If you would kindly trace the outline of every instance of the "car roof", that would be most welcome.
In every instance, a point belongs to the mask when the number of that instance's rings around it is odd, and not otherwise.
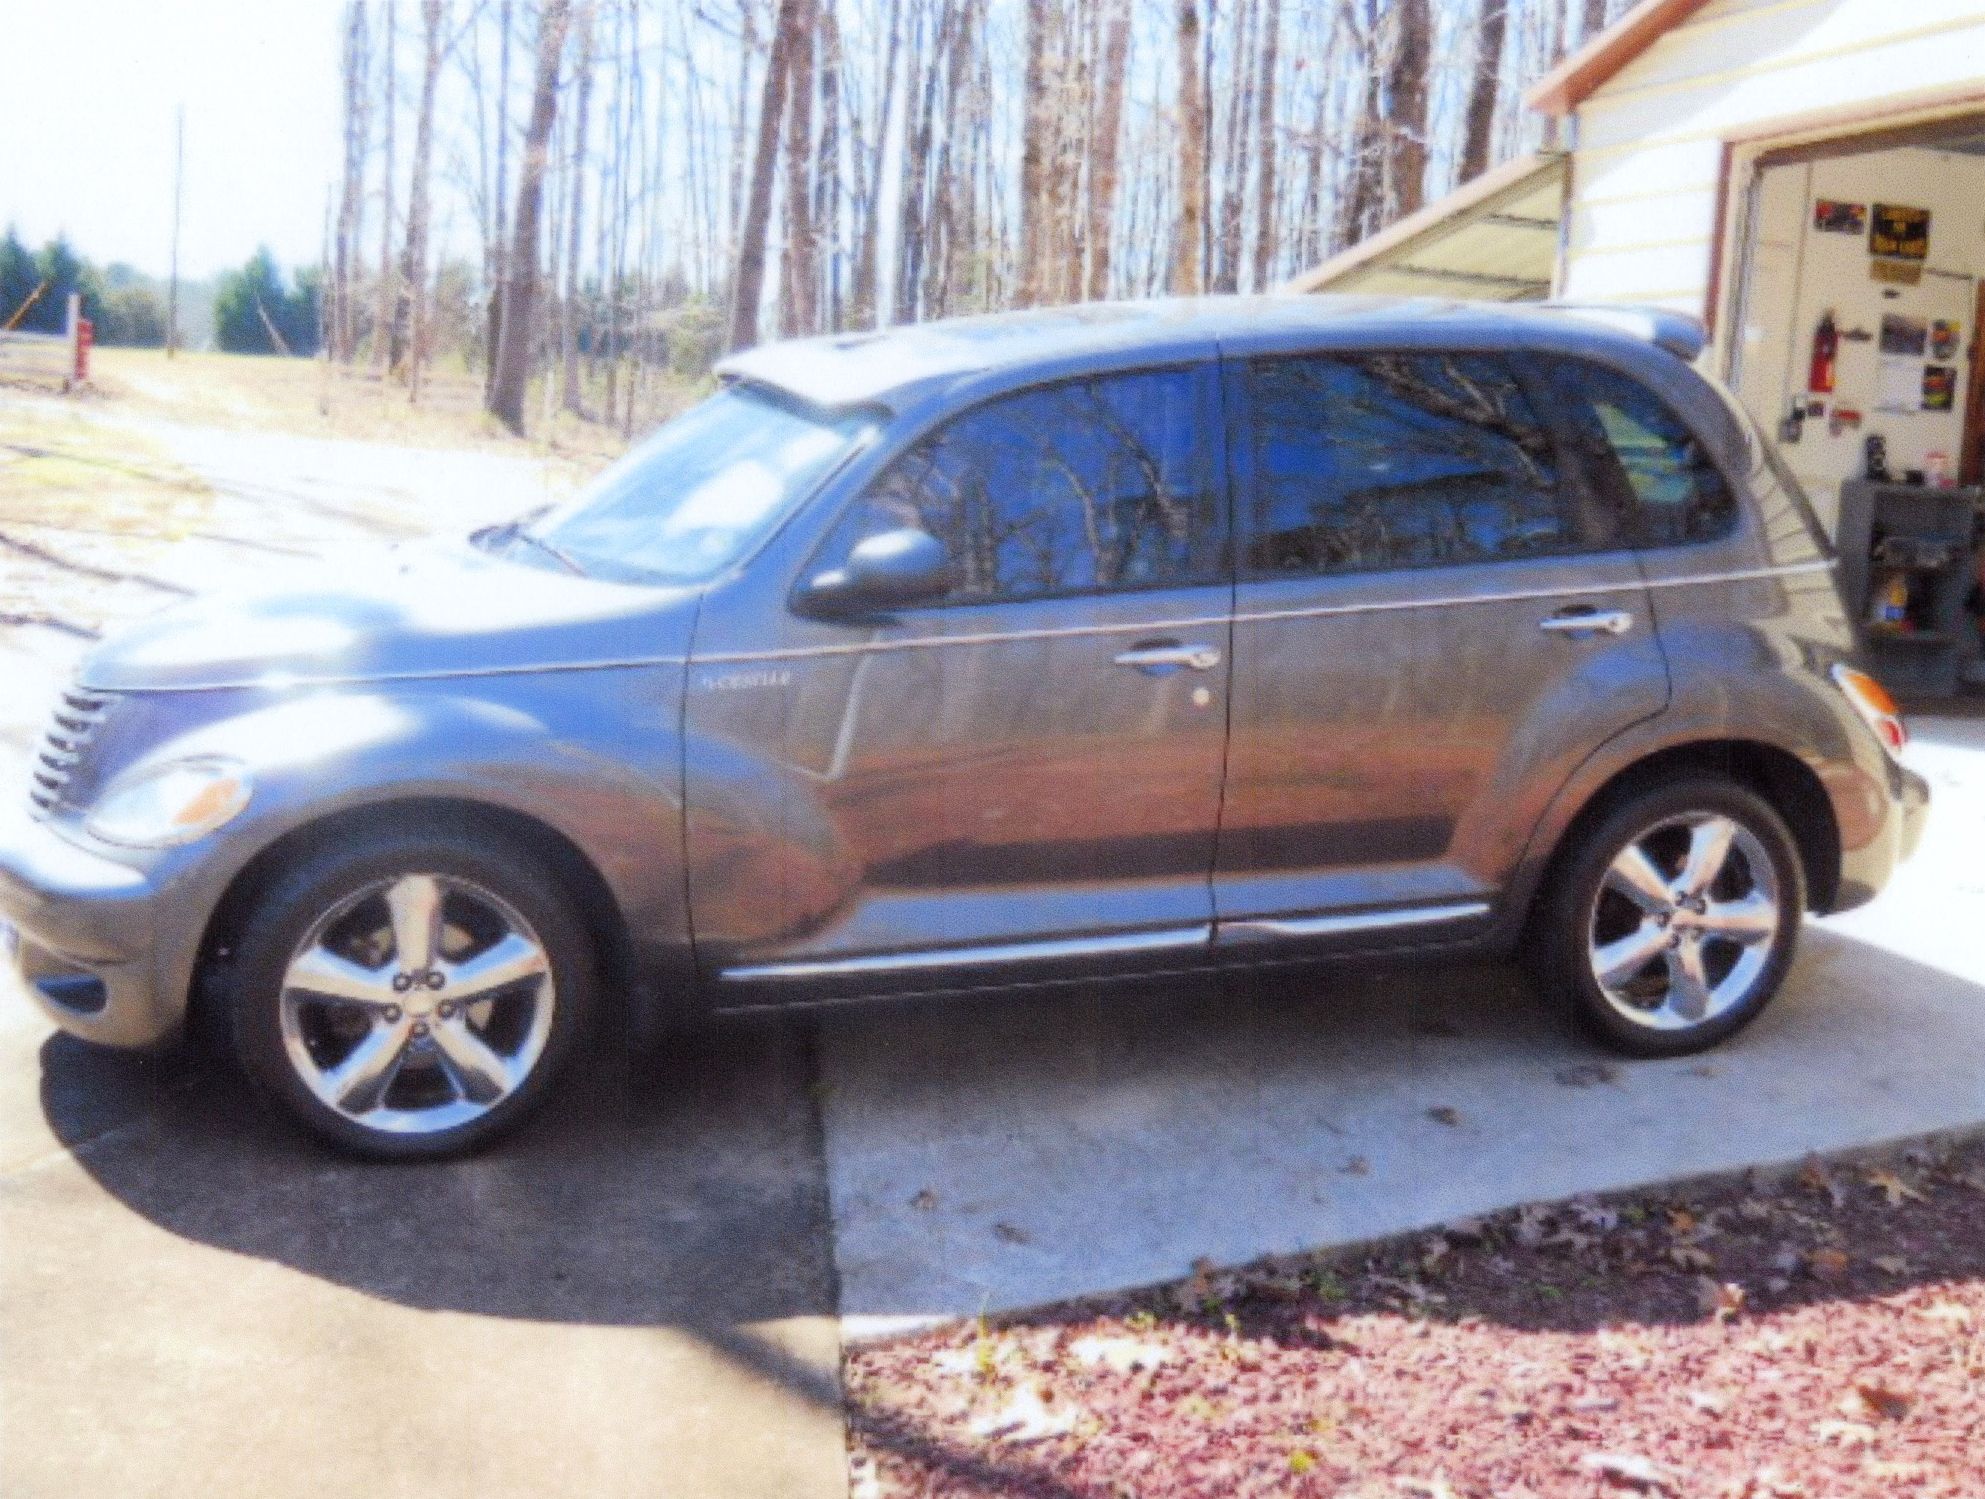
[[[877,406],[898,410],[959,381],[989,375],[1023,377],[1031,371],[1062,373],[1089,360],[1100,365],[1206,357],[1211,351],[1250,352],[1301,343],[1307,334],[1331,343],[1393,338],[1487,345],[1626,345],[1643,353],[1652,343],[1687,361],[1703,347],[1702,325],[1682,315],[1646,309],[1317,294],[1282,294],[1109,302],[962,317],[874,331],[824,336],[764,345],[727,358],[716,367],[725,379],[766,384],[823,409]]]

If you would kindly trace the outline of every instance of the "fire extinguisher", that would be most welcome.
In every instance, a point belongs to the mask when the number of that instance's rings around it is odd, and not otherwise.
[[[1839,334],[1832,310],[1828,310],[1821,319],[1814,336],[1809,375],[1808,390],[1813,393],[1832,393],[1835,388]]]

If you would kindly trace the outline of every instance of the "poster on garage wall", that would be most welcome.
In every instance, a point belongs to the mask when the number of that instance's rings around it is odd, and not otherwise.
[[[1919,262],[1927,260],[1931,219],[1930,210],[1922,208],[1876,203],[1873,208],[1869,247],[1871,255],[1887,258]]]

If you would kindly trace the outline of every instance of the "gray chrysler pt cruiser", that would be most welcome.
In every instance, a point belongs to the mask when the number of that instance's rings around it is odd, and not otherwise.
[[[1706,1047],[1751,1021],[1781,984],[1803,915],[1870,900],[1919,837],[1927,788],[1896,759],[1905,734],[1894,704],[1862,670],[1823,532],[1736,405],[1692,369],[1701,329],[1664,315],[1304,297],[1085,307],[771,346],[729,361],[720,388],[555,510],[291,586],[170,609],[94,650],[61,700],[0,840],[0,908],[27,991],[64,1030],[108,1046],[147,1047],[190,1027],[225,1044],[263,1094],[336,1145],[382,1156],[432,1156],[476,1146],[529,1112],[587,1037],[742,1009],[1398,954],[1521,954],[1546,992],[1604,1043],[1644,1056]]]

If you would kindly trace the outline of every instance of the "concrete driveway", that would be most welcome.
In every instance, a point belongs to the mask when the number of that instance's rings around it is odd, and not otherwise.
[[[235,1081],[178,1056],[147,1062],[97,1053],[50,1034],[18,996],[0,991],[0,1494],[227,1493],[830,1495],[845,1493],[837,1371],[839,1335],[1182,1275],[1202,1255],[1222,1263],[1398,1230],[1506,1203],[1744,1165],[1985,1121],[1985,876],[1971,864],[1985,813],[1985,718],[1919,719],[1916,757],[1940,798],[1924,853],[1876,908],[1809,927],[1799,967],[1774,1011],[1730,1048],[1693,1062],[1618,1065],[1565,1038],[1505,970],[1289,978],[1186,989],[1131,986],[720,1027],[632,1068],[603,1059],[532,1130],[483,1159],[444,1168],[367,1168],[328,1157],[256,1112]],[[0,775],[8,778],[78,640],[56,628],[0,629]],[[212,461],[241,535],[264,542],[300,483],[334,484],[337,452],[258,448],[253,486]],[[231,541],[191,538],[146,564],[160,580],[195,589],[226,570]],[[311,514],[297,550],[377,528],[341,498]]]

